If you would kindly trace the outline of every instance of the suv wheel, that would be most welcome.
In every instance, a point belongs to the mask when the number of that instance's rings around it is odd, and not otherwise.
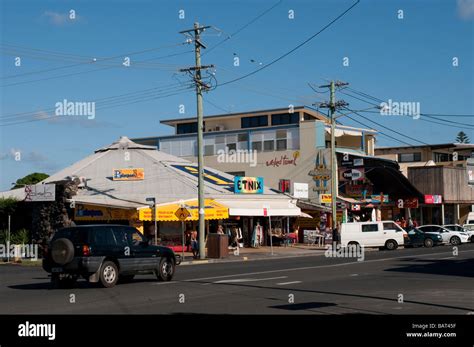
[[[172,278],[174,274],[175,265],[173,260],[171,258],[167,258],[163,257],[161,259],[156,273],[158,280],[163,281],[171,281]]]
[[[433,247],[434,242],[433,241],[431,238],[426,238],[424,241],[424,245],[426,248],[430,248]]]
[[[455,236],[453,236],[450,240],[451,245],[455,246],[461,244],[461,241],[459,237]]]
[[[104,261],[102,264],[100,271],[100,282],[103,287],[108,288],[115,286],[119,278],[117,265],[114,262],[110,261]]]

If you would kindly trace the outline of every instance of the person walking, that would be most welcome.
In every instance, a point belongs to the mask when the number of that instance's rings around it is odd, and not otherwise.
[[[193,254],[193,258],[196,259],[198,258],[199,252],[199,245],[197,235],[197,231],[193,230],[191,233],[191,241],[190,239],[191,245],[191,249]]]

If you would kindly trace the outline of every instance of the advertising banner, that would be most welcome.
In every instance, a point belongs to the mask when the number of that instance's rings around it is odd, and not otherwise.
[[[264,181],[263,177],[252,177],[234,176],[234,192],[240,194],[262,194],[264,189]]]
[[[426,195],[424,196],[425,204],[442,204],[442,195]]]
[[[142,168],[126,168],[122,169],[113,169],[113,174],[112,179],[115,181],[126,181],[143,180],[144,178],[144,169]]]

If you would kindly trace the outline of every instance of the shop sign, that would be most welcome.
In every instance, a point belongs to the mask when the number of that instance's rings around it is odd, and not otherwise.
[[[341,161],[341,165],[344,166],[353,167],[364,166],[364,160],[361,158],[355,158],[351,160],[343,160]]]
[[[55,184],[40,184],[33,185],[25,185],[25,199],[24,201],[28,202],[51,201],[55,201]]]
[[[381,203],[381,195],[371,195],[371,202],[374,203]],[[387,195],[383,195],[383,203],[388,203],[389,201],[389,196]]]
[[[320,194],[320,203],[331,203],[332,201],[332,194]]]
[[[308,188],[308,184],[306,183],[294,183],[293,186],[293,195],[295,198],[308,199],[309,195]]]
[[[283,166],[292,165],[296,166],[297,164],[297,160],[300,156],[300,152],[298,151],[294,151],[291,160],[286,154],[281,156],[280,157],[280,158],[275,157],[274,159],[267,161],[266,162],[266,166],[278,167]]]
[[[474,158],[468,158],[467,161],[466,165],[468,180],[468,185],[472,187],[474,187]]]
[[[234,176],[234,192],[240,194],[262,194],[264,186],[264,181],[263,177],[252,177]]]
[[[354,180],[360,180],[364,178],[364,174],[365,172],[364,168],[360,168],[358,169],[341,169],[340,172],[340,179],[341,181]]]
[[[397,202],[397,207],[400,208],[418,208],[419,204],[418,203],[418,199],[416,198],[409,198],[405,199],[398,199]]]
[[[329,151],[326,149],[322,149],[317,151],[314,169],[309,172],[308,175],[312,176],[313,181],[315,181],[315,186],[313,187],[313,191],[321,192],[325,192],[329,190],[328,183],[331,177],[331,171],[326,164],[331,161],[329,159]]]
[[[124,169],[113,169],[113,178],[111,178],[115,181],[126,181],[139,180],[143,180],[144,178],[144,169],[142,168],[126,168]]]
[[[442,204],[442,195],[426,195],[424,196],[425,204]]]
[[[345,192],[348,197],[360,198],[364,198],[364,199],[368,196],[372,195],[373,191],[373,189],[372,185],[368,184],[345,184],[344,186]]]
[[[115,208],[108,207],[102,206],[97,206],[81,204],[75,204],[75,215],[74,219],[77,220],[127,220],[136,219],[137,215],[136,210],[131,210]]]
[[[351,204],[351,210],[354,211],[360,211],[361,209],[361,205],[357,204]]]

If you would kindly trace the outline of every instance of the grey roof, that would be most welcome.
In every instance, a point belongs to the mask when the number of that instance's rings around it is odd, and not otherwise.
[[[146,201],[146,197],[156,197],[157,203],[172,202],[183,199],[197,199],[197,177],[182,171],[174,165],[186,165],[198,167],[195,163],[158,151],[156,147],[140,145],[133,142],[126,137],[122,137],[119,141],[115,142],[109,146],[101,148],[91,155],[62,170],[42,182],[49,183],[69,180],[75,177],[83,179],[86,183],[86,187],[82,188],[73,199],[77,202],[104,205],[111,205],[126,208],[134,208],[150,204]],[[217,198],[234,197],[238,199],[280,198],[289,199],[285,195],[276,193],[264,187],[264,194],[247,196],[235,194],[227,188],[205,181],[205,196],[211,198]],[[144,168],[144,179],[135,181],[117,181],[112,179],[113,170],[123,168]],[[233,176],[212,168],[204,167],[210,172],[232,181]]]

